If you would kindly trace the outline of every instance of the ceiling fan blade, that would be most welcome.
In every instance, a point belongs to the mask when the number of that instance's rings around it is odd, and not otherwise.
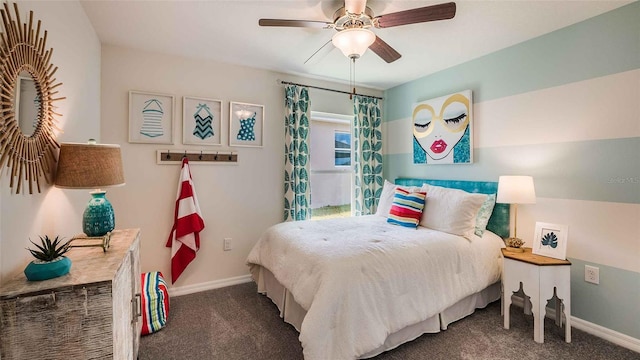
[[[369,48],[372,51],[388,63],[393,62],[397,60],[402,56],[398,52],[385,42],[381,38],[376,36],[376,40],[374,42]]]
[[[456,4],[452,2],[423,7],[387,14],[377,17],[377,23],[379,28],[386,28],[390,27],[417,23],[441,20],[450,19],[454,17],[456,12]]]
[[[347,11],[352,14],[363,14],[366,8],[366,0],[345,0],[345,4],[344,6]]]
[[[322,21],[300,20],[273,19],[259,19],[259,26],[265,26],[288,27],[300,27],[321,28],[325,28],[329,27],[332,23]]]

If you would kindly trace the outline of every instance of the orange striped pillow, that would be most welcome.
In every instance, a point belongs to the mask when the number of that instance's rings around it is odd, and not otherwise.
[[[392,205],[387,220],[388,223],[401,226],[417,228],[421,218],[424,207],[427,194],[426,192],[410,192],[401,188],[396,188]]]

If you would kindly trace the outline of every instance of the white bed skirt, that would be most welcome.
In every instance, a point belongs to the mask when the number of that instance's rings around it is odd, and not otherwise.
[[[479,292],[471,295],[459,301],[435,316],[400,330],[389,335],[382,346],[361,356],[361,358],[369,358],[396,347],[404,343],[415,339],[425,333],[436,333],[447,329],[448,325],[471,314],[478,308],[484,308],[490,303],[501,298],[501,286],[499,281]],[[295,300],[290,292],[282,285],[278,281],[268,269],[255,265],[251,267],[251,276],[257,285],[258,292],[270,298],[278,308],[280,312],[280,317],[293,326],[299,331],[306,312]]]

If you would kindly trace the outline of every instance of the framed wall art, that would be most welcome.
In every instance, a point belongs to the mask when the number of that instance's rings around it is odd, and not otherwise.
[[[534,254],[541,255],[563,260],[566,260],[566,254],[568,234],[568,226],[541,222],[536,222],[536,225],[533,240],[532,253]]]
[[[221,130],[222,102],[219,100],[191,97],[184,96],[183,99],[183,144],[202,145],[221,145]]]
[[[152,93],[137,91],[129,91],[129,143],[136,143],[167,144],[173,144],[174,95]]]
[[[229,146],[263,147],[264,113],[264,105],[259,105],[235,102],[230,102]]]
[[[412,126],[413,164],[473,164],[473,126],[472,93],[471,89],[432,99],[415,104],[412,113]]]

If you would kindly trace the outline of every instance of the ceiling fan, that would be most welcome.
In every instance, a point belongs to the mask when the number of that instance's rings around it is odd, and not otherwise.
[[[384,28],[433,21],[450,19],[455,16],[456,4],[451,2],[417,8],[381,15],[375,16],[370,8],[366,6],[366,0],[345,0],[345,5],[337,10],[333,17],[333,22],[308,20],[266,19],[259,19],[259,26],[292,27],[305,27],[329,29],[334,29],[338,31],[334,36],[332,40],[335,46],[340,48],[346,56],[355,58],[361,55],[368,48],[388,63],[398,60],[401,56],[398,52],[368,29],[373,28]],[[336,39],[349,32],[358,33],[365,36],[364,44],[361,44],[362,50],[345,50]],[[355,42],[356,35],[352,38]]]

